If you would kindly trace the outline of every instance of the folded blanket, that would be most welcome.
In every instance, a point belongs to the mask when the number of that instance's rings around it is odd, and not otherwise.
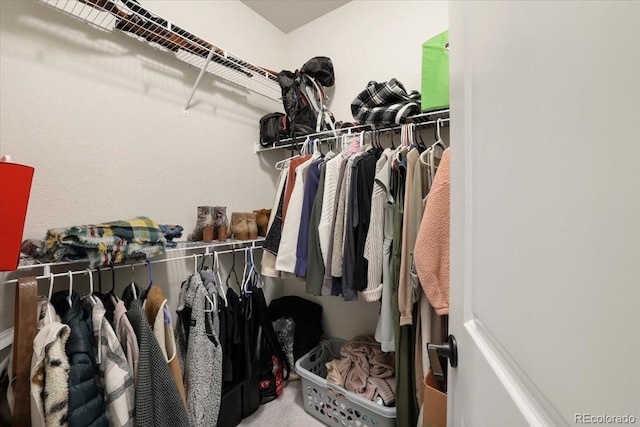
[[[91,268],[123,263],[127,261],[135,261],[147,259],[164,253],[166,245],[166,240],[157,222],[146,217],[137,217],[129,220],[53,229],[48,230],[45,242],[45,248],[47,255],[55,260],[87,258]]]
[[[378,124],[385,125],[396,125],[406,123],[409,116],[420,113],[420,93],[416,91],[407,92],[402,83],[395,79],[392,79],[388,82],[379,83],[371,80],[367,85],[366,89],[359,94],[351,104],[351,108],[354,119],[362,123]]]

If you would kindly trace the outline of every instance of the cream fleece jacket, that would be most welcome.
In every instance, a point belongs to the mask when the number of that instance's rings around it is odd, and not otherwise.
[[[449,306],[450,236],[450,149],[446,149],[439,166],[428,198],[414,250],[414,261],[419,280],[426,295],[437,314],[442,315],[449,314]]]

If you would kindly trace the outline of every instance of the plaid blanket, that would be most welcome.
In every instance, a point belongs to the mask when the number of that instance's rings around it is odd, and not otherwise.
[[[87,258],[91,268],[123,263],[127,261],[138,261],[164,254],[166,245],[166,240],[157,222],[146,217],[138,217],[125,221],[117,221],[91,225],[75,226],[48,230],[45,245],[46,255],[55,260]]]
[[[390,125],[406,123],[408,116],[420,113],[420,92],[414,91],[408,94],[404,87],[397,79],[392,79],[388,82],[378,83],[372,80],[367,84],[367,88],[358,95],[351,104],[351,109],[354,119],[362,123]]]

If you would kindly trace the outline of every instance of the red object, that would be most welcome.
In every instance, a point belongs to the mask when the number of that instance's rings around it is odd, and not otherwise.
[[[23,232],[34,169],[28,166],[7,162],[0,162],[0,271],[11,271],[17,269],[19,260]]]

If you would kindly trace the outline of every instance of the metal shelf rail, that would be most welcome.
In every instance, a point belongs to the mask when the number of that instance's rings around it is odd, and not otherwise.
[[[187,251],[205,251],[201,254],[195,254],[195,256],[208,256],[216,252],[221,253],[218,249],[231,251],[236,250],[242,250],[250,247],[257,248],[262,245],[264,238],[260,238],[253,240],[242,240],[230,239],[226,241],[214,241],[210,243],[200,242],[176,242],[177,246],[173,248],[167,248],[165,251],[165,257],[149,260],[150,264],[161,263],[184,259],[193,258],[194,254],[179,256],[167,256],[173,253]],[[87,271],[86,265],[88,261],[84,259],[45,263],[39,262],[30,258],[23,258],[16,271],[38,271],[39,268],[41,273],[35,277],[39,279],[49,278],[52,274],[59,276],[68,275],[67,271],[60,273],[52,273],[52,269],[61,270],[68,267],[75,266],[71,269],[80,273]],[[113,269],[130,268],[133,266],[141,266],[146,265],[146,261],[113,265]],[[0,285],[8,284],[17,282],[17,277],[0,282]],[[98,271],[96,268],[91,271]]]
[[[185,115],[204,73],[209,73],[241,87],[262,95],[272,100],[280,102],[281,90],[275,72],[252,64],[208,42],[144,8],[134,0],[35,0],[103,31],[112,32],[121,32],[133,38],[149,44],[155,48],[173,54],[177,59],[201,70],[184,108]]]
[[[364,131],[369,132],[375,131],[382,132],[395,132],[400,130],[403,125],[391,126],[375,126],[371,124],[362,124],[351,127],[343,128],[334,130],[330,130],[299,136],[299,137],[283,139],[279,142],[266,147],[257,142],[255,143],[254,152],[257,153],[279,149],[286,149],[299,148],[309,138],[313,140],[317,139],[322,142],[328,142],[336,139],[345,134],[355,133]],[[408,122],[418,126],[423,126],[435,124],[439,118],[445,126],[449,121],[449,109],[441,110],[423,113],[408,117]]]

